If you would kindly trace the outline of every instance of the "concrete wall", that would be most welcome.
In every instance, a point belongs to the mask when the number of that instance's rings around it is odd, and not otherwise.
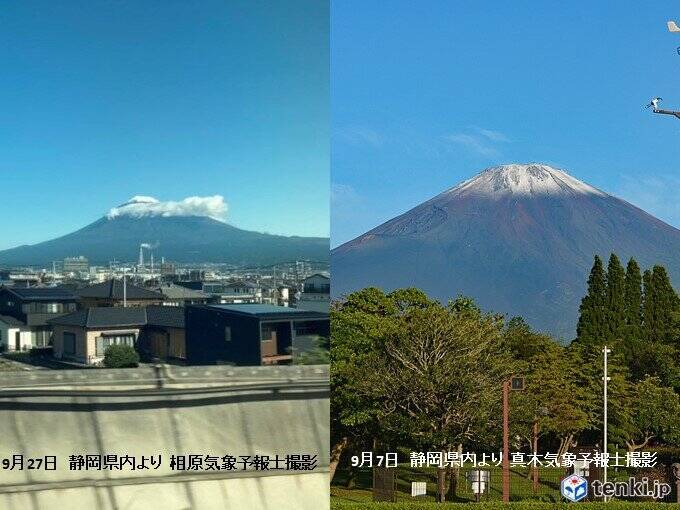
[[[149,391],[158,383],[157,373],[150,369],[58,371],[9,374],[0,392],[0,429],[4,433],[0,446],[0,459],[22,454],[26,457],[57,456],[57,471],[31,470],[4,471],[0,480],[0,508],[21,510],[118,509],[208,510],[229,508],[255,510],[323,510],[329,508],[329,421],[328,372],[326,367],[164,367],[163,390]],[[232,455],[285,455],[291,453],[317,454],[319,461],[317,470],[305,473],[286,472],[170,471],[168,458],[173,454]],[[69,471],[68,457],[75,454],[162,455],[162,469],[150,471]],[[93,388],[121,391],[110,395],[87,391]],[[181,393],[198,388],[204,389],[199,393]],[[133,392],[146,387],[146,392]]]

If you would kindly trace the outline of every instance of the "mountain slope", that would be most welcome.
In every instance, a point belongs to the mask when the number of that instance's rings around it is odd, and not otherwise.
[[[569,340],[573,338],[580,300],[585,291],[585,284],[595,253],[605,258],[614,251],[625,261],[633,255],[643,267],[658,263],[665,265],[675,282],[680,281],[680,231],[626,202],[594,188],[561,171],[545,165],[505,165],[491,168],[332,251],[333,291],[335,297],[369,285],[390,289],[407,286],[419,287],[442,301],[463,294],[474,297],[483,308],[506,314],[523,316],[535,327]]]
[[[162,257],[177,262],[216,262],[240,264],[269,263],[299,259],[329,260],[329,242],[328,238],[292,237],[271,235],[243,230],[211,218],[199,216],[141,216],[120,215],[104,217],[75,232],[52,240],[29,246],[25,245],[0,252],[0,263],[22,265],[44,265],[68,256],[83,255],[89,258],[91,263],[104,264],[111,260],[133,261],[137,259],[140,243],[149,243],[156,246],[154,252],[158,258]]]

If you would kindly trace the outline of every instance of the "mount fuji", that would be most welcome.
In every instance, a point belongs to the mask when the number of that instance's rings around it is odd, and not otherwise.
[[[72,233],[33,245],[25,245],[6,250],[0,251],[0,264],[13,265],[51,265],[52,261],[79,255],[86,256],[92,264],[107,264],[110,260],[136,261],[141,243],[151,244],[157,257],[162,256],[174,262],[185,263],[215,262],[244,265],[267,264],[305,259],[329,261],[329,238],[273,235],[240,229],[217,219],[223,214],[225,207],[220,196],[210,197],[190,197],[180,202],[160,202],[150,197],[135,197],[128,202],[112,209],[107,214],[96,221]]]
[[[332,293],[337,297],[367,286],[376,286],[386,290],[414,286],[443,301],[461,294],[475,298],[482,308],[510,316],[521,315],[534,327],[569,341],[574,335],[580,301],[586,290],[586,281],[595,254],[606,259],[612,251],[625,262],[634,256],[643,268],[656,264],[665,265],[675,283],[680,281],[680,231],[632,205],[580,181],[561,170],[542,164],[512,164],[490,168],[331,251]]]

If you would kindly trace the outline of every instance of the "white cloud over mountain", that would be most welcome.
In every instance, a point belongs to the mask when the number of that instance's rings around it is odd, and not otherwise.
[[[174,216],[204,216],[223,221],[227,212],[227,205],[222,196],[218,195],[204,197],[194,196],[188,197],[180,201],[160,201],[154,197],[138,195],[131,198],[128,202],[113,208],[107,214],[107,218],[112,219],[121,216],[129,216],[137,218],[155,216],[169,217]]]

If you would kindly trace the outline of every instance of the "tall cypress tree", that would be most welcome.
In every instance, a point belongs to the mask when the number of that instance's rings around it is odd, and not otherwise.
[[[673,343],[673,334],[674,316],[678,309],[678,297],[663,266],[655,265],[651,271],[646,270],[643,279],[644,287],[643,322],[644,335],[648,342]]]
[[[643,301],[642,305],[643,325],[643,336],[646,342],[651,342],[655,341],[655,337],[653,329],[656,322],[655,314],[657,309],[656,304],[656,293],[653,287],[651,270],[648,269],[643,272]]]
[[[596,255],[594,261],[588,280],[588,288],[587,293],[582,300],[580,307],[580,315],[577,326],[577,341],[586,345],[602,345],[608,336],[607,325],[607,287],[605,274],[601,258]]]
[[[642,279],[640,267],[634,258],[630,258],[626,268],[625,283],[625,307],[627,330],[626,336],[629,338],[639,339],[641,333],[642,323]]]
[[[622,342],[625,334],[626,326],[625,278],[625,273],[619,259],[616,254],[612,253],[609,258],[608,265],[606,282],[607,286],[607,323],[608,341],[615,343]]]
[[[625,282],[625,307],[626,323],[622,349],[626,363],[631,367],[635,364],[642,342],[642,277],[639,265],[633,257],[628,262],[626,269]]]

